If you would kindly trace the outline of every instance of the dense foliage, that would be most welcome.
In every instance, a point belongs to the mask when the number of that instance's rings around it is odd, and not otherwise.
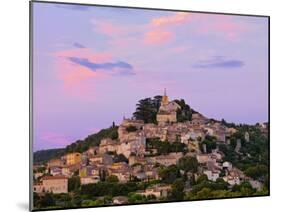
[[[158,138],[152,138],[150,139],[146,139],[146,145],[148,150],[151,149],[156,149],[157,151],[157,155],[163,155],[174,152],[182,152],[186,153],[187,152],[187,148],[185,144],[179,142],[175,142],[171,143],[167,141],[162,141]]]
[[[47,162],[48,160],[62,156],[65,150],[66,149],[50,149],[46,150],[42,150],[38,151],[33,154],[33,158],[34,164],[43,163]]]
[[[182,170],[184,170],[186,172],[191,172],[196,173],[198,169],[198,162],[196,158],[195,157],[191,157],[187,156],[188,157],[183,157],[179,159],[178,163],[178,167]]]
[[[131,125],[127,127],[126,130],[126,131],[130,133],[130,132],[134,132],[137,131],[137,128],[134,126]]]
[[[137,120],[142,120],[146,123],[156,123],[156,116],[160,106],[161,102],[162,96],[156,96],[153,98],[148,98],[142,99],[138,102],[136,106],[136,110],[133,114],[134,118],[139,119]]]
[[[107,138],[117,139],[118,137],[118,127],[116,126],[112,126],[112,127],[105,129],[100,130],[99,132],[94,134],[90,135],[83,140],[79,140],[74,143],[71,144],[66,147],[66,151],[67,153],[72,152],[83,152],[89,149],[89,147],[93,146],[97,146],[100,144],[100,140]]]
[[[203,145],[207,146],[206,147],[206,151],[207,153],[211,153],[214,148],[215,150],[217,146],[216,141],[216,137],[207,135],[203,141],[199,143],[200,149],[203,153],[204,151]]]
[[[178,110],[177,111],[177,121],[179,122],[190,121],[192,117],[192,113],[196,113],[195,112],[189,105],[184,102],[186,101],[182,99],[180,100],[175,100],[175,102],[182,108]]]

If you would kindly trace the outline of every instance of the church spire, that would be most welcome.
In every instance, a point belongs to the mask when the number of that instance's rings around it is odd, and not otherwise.
[[[168,96],[167,95],[166,88],[164,88],[164,97],[163,95],[161,104],[163,105],[167,105],[169,102]]]

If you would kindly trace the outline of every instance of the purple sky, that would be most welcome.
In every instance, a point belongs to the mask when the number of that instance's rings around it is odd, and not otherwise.
[[[45,3],[33,3],[34,7],[34,138],[34,150],[62,147],[110,125],[114,121],[119,124],[123,116],[130,117],[135,109],[135,105],[139,99],[162,94],[165,86],[170,99],[183,98],[190,106],[208,117],[239,123],[251,123],[268,121],[268,23],[266,18],[259,17],[231,16],[196,13],[181,13],[173,12],[70,5]]]

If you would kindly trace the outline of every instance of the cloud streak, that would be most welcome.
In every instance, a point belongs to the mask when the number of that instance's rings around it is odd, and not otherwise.
[[[76,64],[78,64],[87,68],[95,72],[99,70],[99,69],[112,71],[115,70],[113,73],[120,75],[132,75],[136,74],[133,71],[133,66],[130,64],[122,61],[114,62],[99,63],[95,63],[91,61],[86,58],[70,57],[67,58],[67,59],[72,62]]]
[[[77,48],[87,48],[85,46],[79,43],[75,42],[74,44],[73,42],[73,46]]]
[[[197,63],[194,65],[192,66],[195,68],[199,68],[206,69],[211,68],[209,69],[216,68],[239,68],[245,65],[245,64],[243,61],[235,59],[227,59],[223,57],[217,56],[219,57],[215,57],[209,60],[202,60]]]
[[[178,12],[172,15],[166,16],[164,16],[152,19],[151,24],[152,26],[157,27],[164,26],[168,26],[173,25],[186,23],[188,20],[188,16],[189,18],[190,14],[186,12]]]
[[[173,35],[174,34],[169,31],[159,30],[155,30],[153,31],[147,32],[144,37],[144,43],[147,44],[153,44],[151,45],[161,44],[165,43],[172,39]]]

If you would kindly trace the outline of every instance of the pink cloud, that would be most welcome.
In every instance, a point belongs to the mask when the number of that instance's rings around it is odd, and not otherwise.
[[[94,80],[105,78],[107,76],[101,71],[97,71],[95,72],[86,67],[71,62],[68,58],[73,57],[83,58],[87,58],[89,61],[93,61],[97,63],[101,63],[106,62],[112,59],[111,54],[106,52],[97,53],[87,48],[81,49],[73,49],[56,52],[54,55],[55,59],[55,72],[57,79],[63,81],[63,88],[64,92],[70,95],[78,97],[87,98],[93,100],[93,96],[95,93],[95,87]]]
[[[155,31],[150,31],[145,34],[144,37],[144,43],[147,44],[161,44],[165,43],[173,38],[173,33],[169,31],[159,30],[153,30]]]
[[[215,15],[194,13],[179,12],[172,15],[163,16],[155,18],[151,20],[148,26],[149,32],[146,33],[144,37],[145,40],[149,41],[148,37],[151,35],[152,39],[150,42],[144,42],[147,44],[160,44],[166,43],[172,40],[176,36],[174,31],[175,27],[179,27],[181,25],[189,23],[193,26],[192,30],[195,34],[196,32],[203,33],[216,33],[220,36],[228,40],[233,41],[238,39],[243,32],[248,28],[241,23],[237,23],[229,16],[219,15]],[[166,33],[166,35],[159,33],[159,39],[157,39],[157,32],[160,31]],[[154,43],[152,40],[156,40]]]
[[[208,14],[197,14],[193,17],[195,17],[195,21],[199,22],[200,24],[198,28],[197,29],[198,32],[207,34],[208,33],[215,33],[224,38],[228,40],[232,41],[236,40],[240,38],[241,34],[248,30],[248,27],[244,25],[246,24],[240,23],[238,23],[233,20],[232,17],[223,15],[213,15],[211,19],[210,19]]]
[[[104,21],[106,20],[98,21],[94,19],[90,22],[93,24],[93,28],[94,30],[104,34],[108,36],[112,37],[117,35],[126,34],[127,31],[125,27],[123,26],[118,25],[114,24],[110,21]]]
[[[247,29],[241,24],[237,24],[229,19],[224,19],[220,21],[219,21],[213,25],[213,29],[216,30],[217,30],[225,34],[227,38],[233,40],[239,38],[239,35],[245,31]]]
[[[92,19],[91,22],[93,26],[93,30],[100,33],[104,34],[110,37],[117,38],[121,36],[126,36],[131,33],[136,32],[141,32],[143,29],[143,25],[138,25],[132,24],[134,25],[129,25],[127,24],[126,26],[121,24],[106,20],[100,20]]]
[[[170,15],[153,18],[147,26],[148,30],[144,35],[144,43],[147,44],[151,44],[153,45],[158,44],[162,44],[166,43],[170,41],[174,38],[175,34],[171,28],[172,27],[176,25],[186,24],[189,19],[190,14],[185,12],[177,12],[176,14]]]
[[[174,47],[170,49],[170,51],[171,53],[180,54],[184,52],[185,52],[191,48],[190,46],[186,47],[188,46],[177,46],[179,47]]]
[[[178,12],[173,15],[159,17],[157,18],[153,18],[151,22],[151,25],[155,27],[163,26],[167,26],[171,25],[180,24],[186,23],[188,21],[188,17],[192,14],[185,12]]]

